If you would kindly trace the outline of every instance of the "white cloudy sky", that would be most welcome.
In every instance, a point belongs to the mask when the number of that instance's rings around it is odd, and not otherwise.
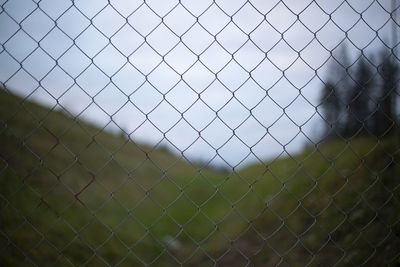
[[[163,143],[190,158],[233,166],[271,157],[285,149],[290,152],[300,149],[308,138],[316,138],[322,129],[321,120],[314,107],[318,104],[319,91],[327,77],[327,68],[332,53],[340,58],[340,43],[345,42],[353,59],[363,50],[368,55],[381,48],[384,42],[392,47],[391,33],[393,24],[390,14],[392,9],[390,0],[314,0],[201,0],[114,0],[78,0],[73,2],[66,0],[3,0],[0,16],[0,80],[9,90],[52,107],[65,109],[74,115],[94,122],[111,130],[122,128],[135,140],[152,144]]]

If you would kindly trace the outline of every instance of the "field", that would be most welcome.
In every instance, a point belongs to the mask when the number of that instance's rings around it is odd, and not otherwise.
[[[267,161],[229,172],[192,162],[161,147],[154,147],[138,143],[124,135],[111,133],[58,110],[50,109],[17,97],[0,89],[0,263],[5,266],[55,265],[122,266],[173,266],[181,264],[189,266],[211,266],[218,265],[303,266],[308,263],[312,266],[350,266],[364,264],[368,266],[400,265],[400,140],[397,133],[385,138],[363,137],[327,141],[305,149],[297,155],[283,154]]]

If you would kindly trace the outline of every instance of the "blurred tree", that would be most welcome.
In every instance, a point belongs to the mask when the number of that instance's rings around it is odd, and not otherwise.
[[[364,134],[373,134],[379,137],[392,133],[397,120],[396,115],[396,101],[398,97],[397,88],[399,69],[396,58],[393,54],[383,50],[379,56],[379,64],[377,68],[377,76],[371,64],[363,55],[359,58],[356,65],[350,64],[346,46],[342,44],[342,47],[338,50],[339,54],[333,55],[333,59],[329,66],[329,79],[323,86],[320,100],[321,106],[323,112],[322,116],[326,123],[325,136],[331,138],[339,136],[347,137],[351,137]]]
[[[395,115],[395,105],[397,86],[398,76],[398,67],[392,54],[385,53],[384,50],[381,54],[381,63],[378,69],[381,79],[381,84],[379,88],[379,94],[376,99],[375,107],[376,113],[374,121],[374,132],[377,136],[381,136],[392,132],[394,128],[393,127],[396,120]]]
[[[340,104],[340,100],[333,82],[329,81],[324,85],[321,100],[321,105],[323,112],[323,118],[329,127],[326,130],[326,135],[329,137],[334,137],[338,134],[340,134],[339,124]]]
[[[348,118],[348,111],[347,107],[348,103],[348,88],[351,86],[352,82],[348,73],[348,69],[350,65],[349,60],[346,43],[343,43],[340,48],[333,53],[331,61],[328,68],[329,76],[329,80],[324,84],[322,94],[320,99],[321,107],[323,111],[323,117],[328,126],[324,133],[330,138],[344,135],[344,132]]]
[[[343,43],[339,50],[340,55],[338,61],[340,66],[340,70],[336,70],[337,81],[336,86],[336,94],[339,101],[339,120],[337,128],[338,132],[341,136],[345,136],[346,134],[347,125],[349,121],[350,117],[349,112],[349,102],[351,97],[349,89],[354,86],[354,82],[351,78],[349,71],[351,66],[346,43]]]
[[[373,116],[372,97],[372,91],[374,84],[373,73],[370,65],[365,59],[363,55],[359,60],[353,77],[355,84],[350,88],[348,93],[349,97],[348,101],[348,119],[346,124],[346,128],[345,135],[350,136],[354,136],[359,134],[363,134],[367,133],[367,131],[373,124],[372,120]]]

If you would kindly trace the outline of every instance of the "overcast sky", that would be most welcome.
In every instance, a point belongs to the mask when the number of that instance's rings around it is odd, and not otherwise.
[[[9,90],[49,106],[67,110],[72,114],[91,121],[102,127],[115,131],[121,128],[134,140],[151,144],[162,143],[192,159],[207,161],[217,165],[227,163],[231,166],[272,158],[284,150],[291,152],[299,151],[309,137],[315,140],[322,130],[321,118],[316,112],[320,89],[329,77],[327,72],[332,55],[340,58],[341,43],[345,42],[352,60],[356,60],[361,50],[368,56],[382,48],[384,43],[392,48],[391,0],[350,0],[346,2],[339,0],[250,0],[201,0],[124,0],[112,1],[90,0],[70,1],[64,0],[3,0],[0,16],[0,80]]]

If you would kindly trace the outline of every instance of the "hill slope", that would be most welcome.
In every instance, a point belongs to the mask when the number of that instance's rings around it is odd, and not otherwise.
[[[372,138],[360,137],[351,141],[345,140],[330,141],[315,148],[309,148],[299,154],[262,165],[249,166],[240,172],[243,177],[258,177],[256,181],[263,181],[264,185],[258,191],[268,201],[265,210],[253,223],[253,232],[245,234],[238,242],[258,249],[251,261],[262,265],[269,266],[284,262],[292,266],[303,266],[307,264],[323,266],[352,266],[356,265],[379,266],[388,265],[397,266],[400,262],[400,188],[399,143],[396,136],[380,141]]]
[[[269,266],[281,263],[301,267],[309,263],[320,266],[365,264],[372,266],[399,263],[400,239],[400,191],[399,142],[393,137],[381,141],[371,138],[360,138],[350,141],[333,141],[305,150],[298,155],[281,157],[264,164],[255,164],[233,173],[221,173],[211,169],[200,168],[162,149],[137,144],[123,136],[117,136],[58,111],[48,109],[0,90],[0,262],[10,266],[32,263],[42,265],[114,265],[131,266],[151,264],[158,266],[176,265],[180,263],[199,266],[255,264]]]
[[[179,238],[181,255],[187,256],[185,249],[196,247],[191,238],[200,239],[209,235],[210,222],[205,216],[215,217],[225,210],[212,197],[215,193],[215,185],[223,180],[224,176],[212,170],[195,166],[163,149],[154,148],[132,142],[125,137],[114,135],[78,119],[74,119],[59,111],[49,109],[9,94],[0,89],[0,158],[1,230],[3,242],[0,262],[15,263],[26,260],[38,263],[82,263],[93,260],[113,264],[125,259],[127,263],[176,262],[166,250],[168,244],[167,239]],[[186,228],[185,235],[181,234],[182,227]],[[159,259],[159,255],[163,255],[168,259]]]

